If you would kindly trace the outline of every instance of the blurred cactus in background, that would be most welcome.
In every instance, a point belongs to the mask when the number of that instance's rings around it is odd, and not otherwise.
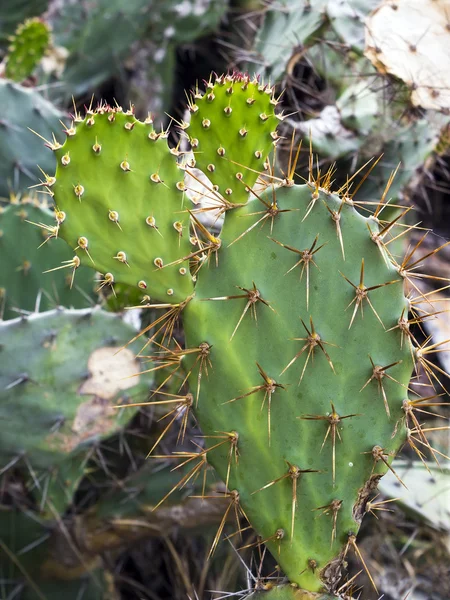
[[[445,599],[450,596],[442,571],[448,561],[448,398],[450,210],[448,188],[450,107],[447,88],[448,0],[397,1],[383,0],[185,0],[155,1],[54,0],[3,3],[0,10],[0,589],[7,600],[253,599],[260,600]]]

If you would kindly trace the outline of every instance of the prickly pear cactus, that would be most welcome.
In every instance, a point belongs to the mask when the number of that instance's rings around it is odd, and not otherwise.
[[[259,83],[257,79],[251,80],[247,76],[237,75],[224,76],[209,80],[205,94],[201,94],[197,89],[189,106],[191,121],[188,131],[190,143],[193,150],[197,167],[207,174],[215,188],[210,193],[218,192],[232,203],[245,203],[248,198],[248,188],[252,188],[278,135],[276,129],[280,116],[275,111],[278,102],[274,95],[274,90],[267,84]]]
[[[116,353],[133,335],[133,329],[122,321],[121,317],[98,310],[65,310],[61,309],[0,323],[0,353],[3,359],[0,380],[0,420],[8,422],[0,441],[0,469],[16,458],[24,457],[33,468],[56,468],[68,457],[94,441],[112,433],[126,423],[133,414],[133,409],[123,412],[113,408],[115,404],[126,403],[129,394],[145,395],[149,382],[146,376],[130,377],[141,370],[130,348]]]
[[[0,319],[10,319],[19,316],[20,311],[31,312],[35,310],[43,311],[60,306],[83,308],[95,304],[94,283],[94,275],[90,269],[80,269],[76,283],[71,287],[71,274],[60,270],[43,273],[55,266],[55,255],[60,255],[61,262],[71,260],[72,254],[66,245],[59,243],[55,240],[54,215],[50,210],[42,207],[35,201],[29,199],[0,209]]]
[[[402,401],[413,367],[408,343],[401,346],[400,330],[391,330],[406,309],[402,280],[376,242],[377,220],[367,219],[337,197],[310,186],[284,185],[226,215],[218,266],[200,272],[195,295],[183,312],[187,348],[206,346],[211,367],[202,379],[197,414],[205,435],[222,436],[224,445],[208,453],[208,460],[228,483],[229,490],[238,490],[239,503],[251,523],[266,542],[290,580],[309,590],[318,591],[333,572],[332,566],[357,531],[367,497],[404,439]],[[340,211],[339,222],[332,217]]]
[[[76,270],[80,263],[90,265],[103,274],[102,285],[113,287],[115,282],[124,283],[141,289],[147,295],[182,301],[193,292],[193,284],[185,257],[195,250],[189,239],[189,215],[184,212],[185,197],[184,170],[178,167],[174,158],[178,150],[169,151],[166,133],[154,130],[150,116],[144,123],[137,121],[132,111],[125,112],[102,105],[83,119],[77,114],[74,122],[66,131],[68,138],[63,146],[54,148],[57,159],[56,181],[52,178],[43,184],[55,195],[56,203],[65,216],[58,224],[59,235],[69,243],[74,250],[74,259],[69,268]],[[100,171],[107,179],[98,177]]]
[[[336,596],[325,595],[306,592],[304,590],[300,590],[288,585],[274,587],[270,585],[263,586],[263,591],[253,593],[245,598],[249,600],[332,600],[333,598],[336,600]]]
[[[404,295],[403,281],[418,264],[409,256],[399,265],[387,246],[395,222],[388,226],[377,218],[382,202],[373,216],[363,216],[347,192],[331,193],[331,173],[315,175],[311,164],[306,185],[294,185],[295,149],[283,179],[265,176],[266,190],[249,193],[243,206],[221,199],[226,222],[219,237],[213,237],[200,223],[197,215],[181,206],[176,160],[149,124],[139,123],[132,114],[101,106],[83,119],[78,115],[64,146],[56,150],[58,165],[55,182],[50,182],[57,206],[66,212],[59,233],[72,245],[83,262],[110,274],[109,282],[122,281],[143,288],[143,302],[149,293],[168,310],[154,323],[165,330],[165,348],[157,356],[185,367],[191,391],[178,398],[180,411],[193,409],[205,435],[206,447],[186,459],[192,466],[191,479],[209,463],[214,466],[226,484],[229,503],[226,513],[246,518],[260,535],[291,582],[311,593],[336,591],[346,557],[352,551],[361,559],[356,537],[367,502],[406,437],[405,425],[412,408],[404,402],[414,364],[407,319],[409,305]],[[191,235],[199,249],[189,254],[185,251],[189,221],[183,221],[183,236],[174,235],[173,219],[191,218]],[[169,345],[174,322],[181,312],[187,348]],[[248,88],[236,84],[231,95],[233,104],[248,96]],[[222,170],[221,186],[234,186],[237,177]],[[222,147],[235,138],[235,128],[223,129]],[[210,159],[202,159],[202,166],[218,159],[213,143]],[[147,217],[158,219],[165,215],[159,232]],[[422,365],[427,352],[423,348],[415,354]],[[179,265],[193,269],[180,279]],[[167,286],[174,290],[168,303]],[[240,161],[250,160],[246,149]],[[217,114],[205,117],[213,124]],[[155,264],[156,251],[163,261]],[[212,191],[205,184],[205,196]]]
[[[7,41],[12,31],[14,31],[19,24],[24,22],[26,19],[37,16],[45,12],[48,6],[49,0],[2,0],[0,8],[0,45]]]
[[[41,19],[36,18],[27,20],[18,27],[13,37],[11,38],[6,59],[5,72],[7,78],[17,82],[22,81],[31,75],[43,57],[50,41],[50,31],[48,25]]]
[[[52,144],[52,132],[60,131],[60,119],[64,118],[63,114],[37,92],[29,88],[25,88],[9,81],[0,79],[0,105],[2,109],[0,117],[0,196],[8,197],[11,192],[26,191],[29,186],[39,183],[42,174],[37,165],[45,172],[50,173],[54,171],[55,163],[53,156],[45,150],[40,139],[29,130],[34,131]],[[58,135],[60,139],[64,136]]]

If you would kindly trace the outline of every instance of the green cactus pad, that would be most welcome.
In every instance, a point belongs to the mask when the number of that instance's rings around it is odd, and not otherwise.
[[[331,213],[336,214],[342,202],[336,197],[306,186],[281,187],[275,191],[278,214],[269,213],[260,226],[251,228],[265,207],[256,200],[226,215],[218,267],[201,270],[195,296],[184,311],[184,322],[187,348],[194,348],[207,341],[211,368],[203,375],[196,413],[205,436],[222,436],[224,443],[206,456],[232,490],[237,490],[243,511],[289,578],[304,589],[316,592],[331,584],[342,561],[344,548],[357,532],[367,498],[404,439],[402,403],[413,367],[409,343],[401,344],[400,330],[394,328],[406,305],[402,280],[370,235],[377,232],[377,221],[363,217],[351,206],[344,204],[340,221],[345,260]],[[357,309],[355,286],[359,289],[362,261],[364,265],[363,287],[373,287]],[[308,274],[301,255],[293,250],[313,252]],[[192,373],[192,388],[197,386],[198,362]],[[389,367],[378,382],[376,367]],[[297,481],[297,501],[293,507],[293,487]]]
[[[197,167],[207,174],[215,188],[229,203],[245,203],[248,199],[248,189],[253,187],[277,138],[276,128],[278,121],[275,110],[277,104],[273,88],[245,75],[235,74],[216,78],[208,82],[206,93],[202,95],[197,91],[190,102],[191,121],[188,132]],[[213,195],[215,192],[205,190],[205,195]]]
[[[23,318],[15,319],[0,324],[0,350],[2,366],[0,378],[0,420],[9,424],[2,432],[0,444],[0,469],[16,458],[23,456],[32,468],[53,469],[82,448],[116,431],[132,417],[134,409],[120,411],[113,408],[115,404],[124,403],[129,396],[144,396],[150,382],[147,376],[131,377],[141,370],[131,349],[116,352],[133,336],[134,330],[123,322],[120,317],[98,310],[69,311],[60,309]]]
[[[142,294],[168,301],[182,301],[193,292],[192,279],[184,259],[194,250],[189,237],[189,216],[184,205],[184,171],[178,167],[174,155],[177,151],[168,149],[165,132],[156,133],[149,118],[144,122],[137,121],[132,112],[101,106],[95,111],[89,111],[84,120],[77,114],[74,123],[67,131],[67,139],[64,145],[55,151],[57,158],[56,180],[50,179],[47,184],[54,194],[55,205],[65,214],[59,228],[59,234],[73,249],[76,256],[74,266],[80,262],[91,266],[103,274],[103,285],[112,285],[118,281],[142,290]]]
[[[0,8],[0,45],[7,41],[13,30],[27,19],[33,17],[37,16],[45,12],[49,4],[49,0],[2,0]]]
[[[22,81],[32,74],[32,73],[44,55],[50,41],[50,31],[48,25],[40,19],[36,18],[27,20],[17,28],[15,35],[11,38],[6,59],[5,71],[6,77],[14,81]]]
[[[50,173],[54,171],[55,165],[54,156],[44,148],[41,140],[29,130],[34,131],[45,139],[52,140],[52,133],[61,129],[60,120],[65,116],[38,93],[30,88],[25,88],[6,80],[0,79],[0,105],[2,109],[0,117],[0,196],[7,197],[13,192],[27,191],[28,187],[37,183],[42,175],[37,165],[45,172]]]
[[[269,583],[266,591],[256,592],[246,597],[249,600],[334,600],[338,600],[338,596],[334,596],[312,593],[297,589],[289,585],[279,586],[271,588]]]
[[[10,205],[0,209],[0,319],[9,319],[17,317],[20,311],[31,312],[35,310],[43,311],[60,306],[79,308],[85,308],[95,303],[94,288],[94,276],[91,270],[81,267],[71,288],[71,273],[65,273],[63,269],[43,274],[55,265],[55,261],[71,260],[72,254],[66,244],[61,241],[51,239],[54,217],[51,211],[41,207],[36,203],[30,201]],[[33,226],[30,222],[40,226]]]

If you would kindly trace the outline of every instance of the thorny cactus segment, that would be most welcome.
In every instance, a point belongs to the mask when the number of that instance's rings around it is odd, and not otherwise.
[[[74,250],[74,261],[66,266],[75,270],[80,263],[90,265],[102,274],[101,286],[114,286],[114,282],[121,282],[142,290],[143,294],[165,301],[182,301],[192,293],[193,283],[185,258],[197,250],[191,243],[189,235],[189,215],[184,206],[184,171],[176,162],[177,149],[169,150],[165,132],[156,133],[150,117],[144,122],[138,121],[131,110],[127,112],[102,105],[94,111],[88,110],[84,119],[77,113],[72,124],[66,131],[67,139],[63,146],[54,148],[57,159],[56,178],[50,177],[43,183],[54,195],[56,208],[65,215],[59,224],[59,234]]]
[[[245,75],[237,74],[217,77],[208,81],[204,95],[196,91],[190,102],[191,123],[187,130],[197,166],[207,175],[215,187],[204,194],[214,197],[214,191],[218,193],[231,203],[245,203],[248,199],[248,189],[253,187],[259,174],[263,171],[266,159],[278,137],[276,130],[281,115],[276,113],[277,100],[274,95],[274,89],[269,85],[260,83],[257,79],[252,79]]]
[[[326,595],[313,593],[298,589],[289,585],[277,586],[275,587],[269,583],[262,586],[262,590],[258,592],[253,593],[246,597],[247,600],[333,600],[337,600],[337,596]]]
[[[34,17],[43,13],[47,10],[49,0],[2,0],[0,7],[0,45],[2,45],[21,22],[22,24],[26,19]]]
[[[6,59],[5,73],[8,78],[14,81],[21,81],[27,78],[32,73],[43,57],[50,41],[50,33],[48,25],[40,19],[36,18],[27,20],[17,28],[15,35],[11,38]]]
[[[60,270],[42,274],[54,266],[55,261],[70,261],[73,255],[67,245],[55,242],[56,231],[52,212],[31,202],[12,204],[0,210],[0,320],[18,317],[21,311],[30,312],[36,310],[43,311],[60,306],[83,308],[95,303],[93,291],[94,287],[94,275],[90,269],[81,268],[78,274],[76,284],[71,287],[71,274]],[[38,226],[33,227],[30,222]]]
[[[134,330],[123,322],[121,317],[98,310],[67,311],[62,309],[0,323],[0,353],[2,365],[0,379],[0,420],[9,423],[2,433],[0,444],[0,470],[13,460],[25,459],[32,468],[55,468],[71,455],[90,442],[100,439],[116,431],[132,417],[134,410],[120,411],[113,407],[117,404],[126,404],[128,396],[147,393],[147,376],[130,377],[140,371],[139,364],[130,348],[116,353],[132,337]]]
[[[410,344],[396,327],[407,306],[402,279],[377,241],[378,224],[375,218],[366,218],[336,197],[307,185],[270,189],[259,198],[226,214],[217,268],[203,269],[199,274],[195,297],[187,306],[183,316],[187,349],[209,344],[209,369],[198,359],[192,371],[191,389],[197,390],[200,370],[204,366],[196,414],[209,447],[224,439],[215,450],[208,451],[207,458],[232,490],[237,490],[240,508],[276,558],[291,582],[313,592],[332,587],[345,555],[356,550],[353,534],[357,533],[367,497],[387,468],[405,438],[403,403],[413,368]]]
[[[37,165],[45,172],[52,173],[55,167],[54,157],[44,148],[41,140],[29,130],[35,131],[44,138],[52,139],[52,132],[60,129],[60,119],[64,118],[63,114],[37,92],[30,88],[25,88],[6,80],[0,79],[0,196],[8,197],[11,191],[15,192],[26,191],[28,187],[37,183],[42,175]],[[56,139],[51,142],[56,143]]]

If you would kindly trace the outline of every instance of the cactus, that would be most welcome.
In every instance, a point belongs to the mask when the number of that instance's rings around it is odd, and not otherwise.
[[[125,413],[111,409],[119,397],[123,399],[128,393],[139,394],[146,390],[146,378],[126,379],[127,374],[134,374],[140,367],[132,358],[131,350],[116,354],[116,350],[128,340],[133,330],[122,322],[120,317],[97,310],[57,310],[20,318],[1,323],[0,330],[3,364],[0,387],[2,400],[0,405],[3,417],[8,419],[9,426],[2,436],[0,454],[3,464],[17,455],[26,455],[31,466],[43,468],[57,465],[92,439],[100,439],[124,424],[132,415],[133,410]],[[25,417],[27,424],[27,436],[21,435]],[[105,359],[109,365],[110,372],[104,370]],[[65,401],[60,402],[64,390]]]
[[[48,47],[50,40],[50,32],[47,24],[41,19],[36,18],[27,20],[18,27],[14,35],[11,39],[6,58],[5,73],[8,79],[19,82],[30,76],[43,57]]]
[[[42,14],[47,8],[49,0],[3,0],[0,9],[0,44],[7,41],[13,30],[27,19]]]
[[[211,195],[217,192],[233,203],[245,203],[248,198],[248,189],[253,187],[257,179],[257,174],[263,170],[264,161],[270,152],[272,145],[277,138],[276,128],[278,121],[275,108],[278,103],[274,96],[274,91],[269,85],[259,84],[257,80],[250,81],[248,77],[237,74],[209,80],[206,93],[201,95],[197,90],[189,107],[192,116],[188,132],[191,146],[194,152],[197,167],[206,173],[214,186]]]
[[[366,55],[381,73],[389,73],[402,80],[411,92],[411,103],[415,106],[442,111],[446,114],[450,115],[450,80],[448,75],[450,68],[450,61],[447,50],[450,44],[450,33],[447,3],[430,0],[400,0],[394,4],[387,0],[383,0],[368,18],[366,28]]]
[[[426,343],[413,352],[406,313],[415,300],[404,298],[404,281],[413,282],[419,262],[410,254],[399,264],[387,246],[395,224],[383,222],[377,216],[385,205],[382,199],[370,217],[360,214],[366,208],[348,197],[348,186],[332,194],[332,173],[315,173],[312,156],[306,185],[294,185],[295,150],[291,147],[289,167],[283,178],[274,177],[269,169],[261,174],[259,192],[247,188],[247,204],[218,200],[226,222],[218,238],[201,225],[196,211],[182,211],[176,159],[148,123],[139,123],[132,114],[102,105],[76,117],[64,146],[56,150],[58,165],[52,188],[56,205],[67,214],[58,231],[76,250],[82,262],[111,273],[113,280],[143,288],[143,302],[149,293],[167,312],[153,322],[166,341],[153,358],[185,369],[191,392],[173,398],[184,414],[192,408],[204,432],[206,447],[185,457],[192,478],[210,463],[226,483],[228,506],[211,551],[215,549],[228,514],[243,515],[257,531],[290,581],[305,591],[335,593],[347,555],[352,551],[361,559],[356,537],[369,497],[406,438],[407,417],[415,407],[404,400],[414,366],[433,372],[426,357],[436,349]],[[185,252],[189,221],[184,221],[183,237],[173,235],[171,220],[188,214],[199,251]],[[145,226],[145,216],[163,204],[165,222],[158,233]],[[212,127],[223,111],[223,104],[197,102]],[[181,313],[187,347],[170,343],[174,325]],[[202,166],[216,160],[216,146],[199,137],[198,148],[205,141]],[[247,85],[233,86],[233,107],[249,95]],[[236,137],[234,127],[222,130],[221,144],[224,149]],[[231,168],[217,179],[221,187],[236,185]],[[191,264],[193,276],[180,279],[175,267]],[[155,269],[155,247],[161,257],[170,256]],[[246,151],[240,154],[241,165],[253,157]],[[170,304],[167,299],[167,285],[174,289]],[[214,85],[219,92],[223,77],[217,77]],[[192,123],[190,131],[206,134]],[[205,195],[212,193],[206,184]]]
[[[448,500],[450,485],[450,470],[442,466],[425,465],[418,461],[397,461],[396,470],[406,485],[408,489],[399,489],[398,482],[392,474],[388,474],[382,481],[380,485],[381,492],[389,498],[388,502],[396,501],[405,511],[413,514],[419,522],[424,522],[439,530],[449,531],[449,513]]]
[[[246,597],[249,600],[331,600],[337,596],[324,595],[306,592],[287,585],[274,587],[274,586],[270,584],[262,585],[263,591],[253,593]]]
[[[103,285],[113,286],[117,282],[140,288],[147,295],[182,301],[193,291],[192,277],[184,264],[184,257],[190,255],[192,247],[188,230],[189,216],[182,212],[185,191],[184,172],[173,159],[178,150],[169,151],[165,132],[155,132],[150,116],[145,123],[138,122],[132,111],[124,112],[102,106],[84,120],[77,116],[74,123],[68,130],[68,139],[62,147],[54,149],[58,162],[56,180],[51,190],[65,215],[63,222],[59,224],[59,235],[75,249],[75,257],[69,265],[74,271],[80,263],[94,265],[103,275]],[[99,169],[108,173],[109,184],[106,188],[98,177]],[[133,212],[128,211],[130,199],[130,183],[133,190]]]
[[[249,54],[242,57],[254,69],[264,77],[277,81],[290,69],[290,63],[301,56],[306,48],[315,44],[320,37],[330,31],[340,44],[360,55],[364,48],[364,18],[375,6],[378,0],[341,0],[337,2],[333,0],[281,0],[265,7],[263,23],[256,37],[253,49]]]
[[[129,395],[144,396],[151,380],[148,375],[129,378],[141,369],[130,349],[117,354],[117,349],[128,341],[134,331],[120,317],[97,310],[68,310],[59,309],[0,323],[0,348],[2,357],[2,369],[0,379],[0,420],[8,420],[8,428],[3,432],[0,444],[0,469],[13,465],[20,466],[26,476],[35,481],[36,473],[45,480],[45,485],[32,485],[33,495],[43,514],[47,514],[49,501],[54,510],[61,512],[69,505],[79,482],[86,471],[86,463],[94,443],[120,429],[133,415],[136,410],[120,411],[112,407],[120,401],[125,404]]]
[[[52,133],[60,128],[59,121],[63,118],[63,114],[37,92],[20,86],[9,81],[0,79],[0,104],[2,108],[2,114],[0,118],[0,196],[8,197],[11,191],[16,192],[25,191],[31,185],[38,183],[42,174],[37,165],[46,173],[54,172],[55,164],[53,156],[44,150],[41,142],[30,130],[31,129],[44,138],[51,139]],[[50,145],[58,143],[56,139],[49,142]]]
[[[0,209],[0,258],[2,266],[0,273],[0,318],[7,319],[17,317],[20,312],[33,312],[38,305],[40,312],[58,306],[70,306],[76,308],[83,308],[96,303],[93,292],[94,282],[91,270],[80,269],[75,287],[71,288],[71,276],[60,270],[42,274],[54,266],[55,253],[60,253],[60,261],[71,260],[72,254],[65,245],[56,243],[57,249],[52,247],[55,243],[53,226],[54,216],[50,210],[41,207],[31,199],[25,199],[19,203],[15,203]],[[41,229],[32,226],[29,222],[39,225]]]

